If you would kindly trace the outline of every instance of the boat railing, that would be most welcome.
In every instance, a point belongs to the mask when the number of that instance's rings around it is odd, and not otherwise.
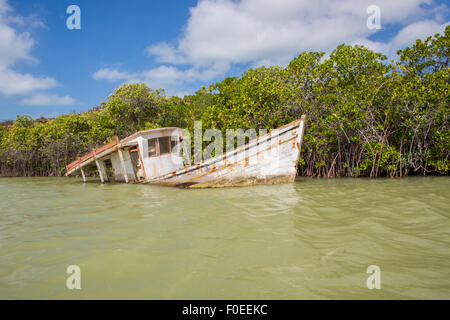
[[[81,157],[78,157],[77,159],[66,166],[66,172],[68,172],[80,166],[84,162],[91,159],[92,158],[96,155],[100,154],[100,153],[117,145],[119,141],[117,140],[119,139],[115,139],[115,140],[107,144],[106,144],[99,148]]]

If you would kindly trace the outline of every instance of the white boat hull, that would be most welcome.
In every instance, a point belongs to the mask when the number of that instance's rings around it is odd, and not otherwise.
[[[291,183],[295,181],[304,128],[305,118],[302,118],[275,130],[223,155],[209,159],[200,164],[193,165],[177,171],[152,179],[145,181],[145,183],[166,185],[190,188],[222,187],[243,185],[266,184]]]

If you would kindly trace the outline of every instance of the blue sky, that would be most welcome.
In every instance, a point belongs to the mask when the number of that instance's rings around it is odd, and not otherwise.
[[[0,120],[15,119],[17,114],[52,117],[73,111],[80,112],[98,105],[122,83],[141,81],[153,88],[164,88],[169,96],[193,93],[202,86],[218,81],[227,76],[238,75],[247,68],[265,65],[285,65],[302,51],[329,51],[341,43],[362,44],[394,58],[396,50],[409,45],[417,38],[443,31],[449,20],[449,10],[445,1],[419,0],[350,0],[346,1],[266,0],[207,0],[157,1],[135,0],[74,0],[70,1],[56,0],[39,1],[29,0],[0,0]],[[81,8],[81,30],[70,30],[66,28],[67,7],[74,4]],[[381,29],[369,29],[367,7],[374,4],[380,8]]]

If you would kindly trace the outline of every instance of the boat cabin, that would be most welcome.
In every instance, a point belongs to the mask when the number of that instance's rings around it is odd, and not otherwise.
[[[112,173],[115,181],[126,182],[135,182],[149,180],[178,170],[185,167],[181,160],[179,144],[182,140],[182,132],[180,128],[172,127],[154,129],[141,131],[120,140],[116,137],[115,141],[105,145],[78,159],[66,166],[66,176],[74,174],[80,173],[85,181],[86,172],[90,170],[98,170],[99,175],[102,182],[109,181],[109,177]]]

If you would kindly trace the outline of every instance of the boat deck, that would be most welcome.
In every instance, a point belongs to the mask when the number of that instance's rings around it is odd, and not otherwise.
[[[117,150],[119,146],[120,142],[118,138],[113,141],[97,149],[95,149],[91,152],[79,158],[66,166],[66,176],[71,174],[83,167],[94,163],[97,158],[103,157]]]

